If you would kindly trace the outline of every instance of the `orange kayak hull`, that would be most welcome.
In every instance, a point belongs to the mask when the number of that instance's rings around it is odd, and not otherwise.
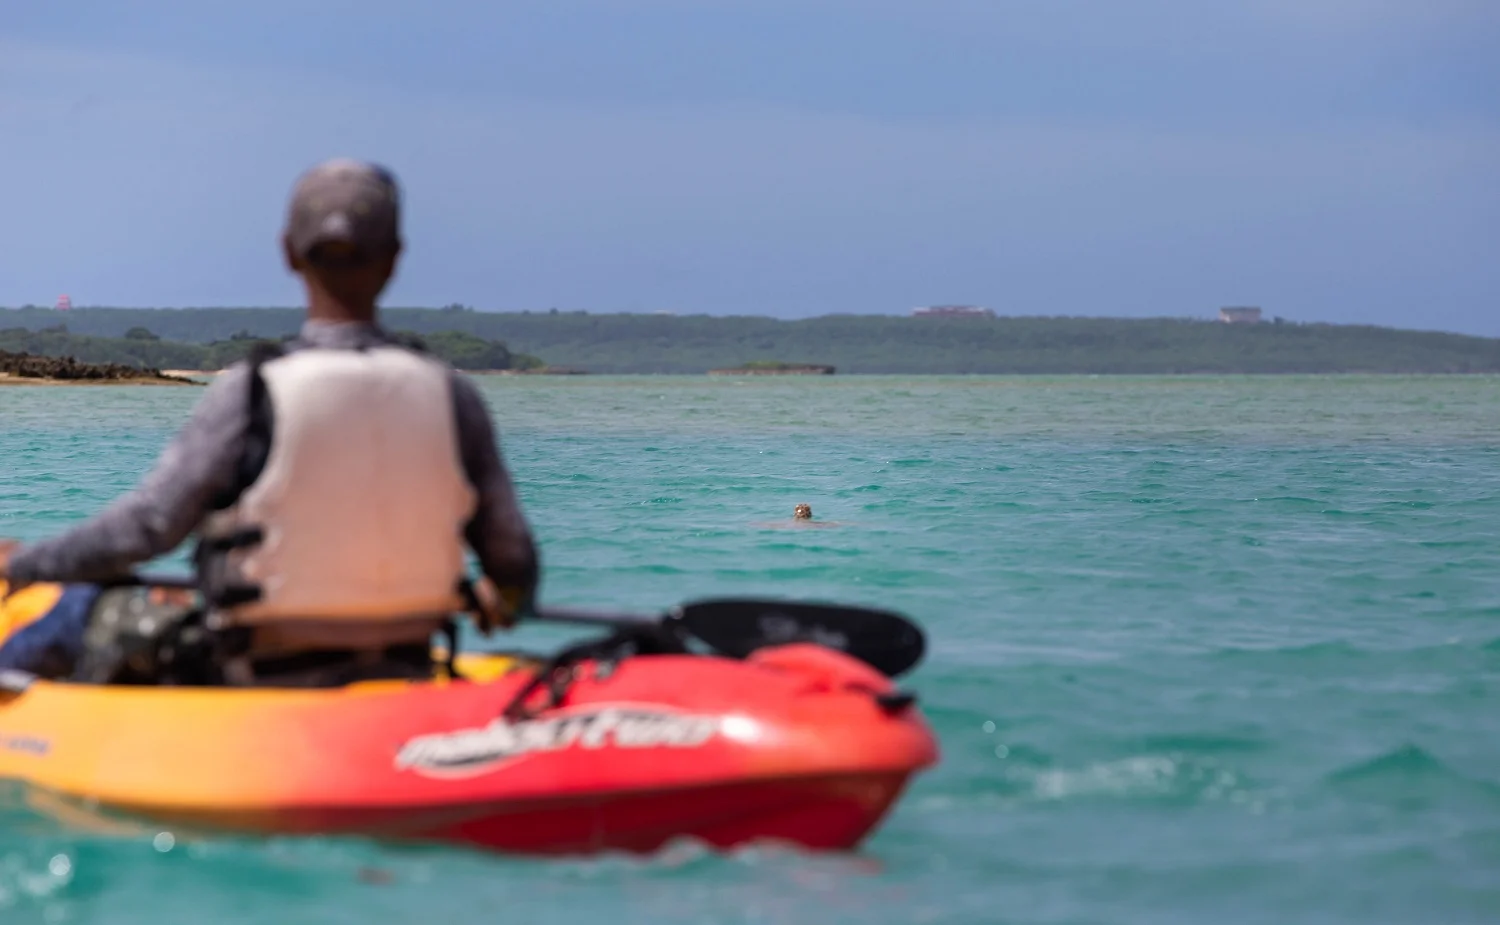
[[[873,669],[833,650],[799,644],[762,650],[744,661],[693,655],[634,656],[606,670],[584,662],[557,704],[513,723],[502,711],[532,676],[533,664],[500,656],[470,655],[459,660],[466,681],[375,682],[328,690],[94,686],[40,681],[0,697],[0,778],[20,780],[52,802],[184,828],[276,834],[341,834],[450,843],[522,853],[586,853],[605,850],[652,851],[677,838],[695,838],[721,848],[772,838],[816,849],[852,849],[881,822],[914,774],[938,761],[938,744],[916,706]]]

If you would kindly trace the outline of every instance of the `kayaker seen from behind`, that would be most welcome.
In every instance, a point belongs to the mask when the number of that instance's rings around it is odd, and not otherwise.
[[[335,159],[304,173],[293,192],[282,241],[285,261],[306,287],[307,317],[297,339],[231,366],[210,385],[189,420],[136,490],[59,537],[23,547],[0,543],[0,572],[13,592],[35,581],[72,583],[54,609],[0,646],[0,668],[66,675],[129,609],[164,605],[136,593],[100,587],[198,534],[195,568],[214,636],[227,683],[329,684],[365,677],[428,676],[432,635],[474,602],[462,593],[466,548],[475,554],[484,576],[477,589],[481,627],[507,625],[530,604],[538,579],[538,554],[500,453],[485,402],[471,382],[440,361],[398,342],[376,321],[376,302],[394,274],[401,248],[399,190],[391,173],[373,164]]]

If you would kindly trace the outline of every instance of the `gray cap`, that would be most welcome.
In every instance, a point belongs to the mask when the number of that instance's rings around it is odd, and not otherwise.
[[[399,244],[399,188],[392,173],[381,166],[352,159],[342,158],[324,162],[304,173],[294,188],[289,206],[285,231],[291,247],[298,257],[306,258],[319,244],[338,242],[352,245],[365,260],[383,255]]]

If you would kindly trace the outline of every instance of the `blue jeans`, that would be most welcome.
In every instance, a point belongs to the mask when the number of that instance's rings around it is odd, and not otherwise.
[[[82,655],[85,634],[91,609],[103,590],[100,586],[89,584],[67,584],[59,599],[49,611],[10,637],[0,647],[0,670],[17,670],[50,678],[56,678],[70,673]]]

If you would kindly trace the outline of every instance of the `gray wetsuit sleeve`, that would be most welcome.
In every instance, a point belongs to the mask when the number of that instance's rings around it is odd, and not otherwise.
[[[124,577],[133,566],[173,550],[197,528],[217,495],[234,485],[248,421],[248,378],[244,366],[235,366],[221,374],[205,391],[189,419],[138,486],[92,518],[54,538],[20,548],[7,568],[11,579],[17,586],[35,581],[94,582]]]
[[[463,375],[452,372],[454,407],[462,460],[467,474],[478,495],[477,509],[466,528],[465,535],[485,574],[499,587],[518,589],[523,600],[529,600],[535,591],[539,572],[538,555],[530,529],[523,515],[515,489],[502,458],[488,408],[477,388]]]

